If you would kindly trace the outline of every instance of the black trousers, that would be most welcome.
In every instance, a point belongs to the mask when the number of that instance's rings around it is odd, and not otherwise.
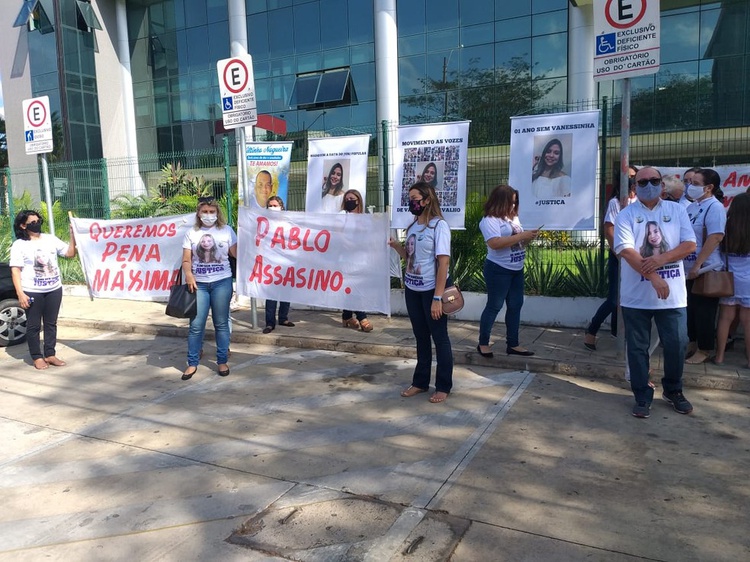
[[[689,342],[697,342],[698,348],[705,351],[710,351],[714,349],[716,336],[717,315],[719,299],[715,297],[708,297],[692,294],[692,288],[695,280],[687,280],[687,308],[688,338]]]
[[[32,360],[55,356],[57,329],[57,323],[63,292],[62,287],[50,292],[40,293],[25,291],[28,296],[34,299],[30,307],[26,310],[27,324],[26,334],[28,347]],[[43,325],[44,353],[42,353],[40,342],[40,334]]]

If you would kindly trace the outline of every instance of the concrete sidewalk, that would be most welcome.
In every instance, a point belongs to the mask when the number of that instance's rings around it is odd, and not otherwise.
[[[479,323],[459,320],[450,321],[449,327],[456,364],[492,366],[594,378],[622,380],[624,376],[624,362],[618,349],[620,342],[602,329],[595,353],[583,347],[584,330],[572,328],[521,326],[520,343],[536,353],[533,357],[507,356],[505,350],[502,311],[493,331],[494,359],[482,358],[476,351]],[[258,308],[258,327],[253,327],[250,308],[242,308],[232,313],[233,325],[232,342],[269,344],[290,347],[361,353],[391,357],[416,358],[413,336],[408,318],[400,316],[368,315],[374,326],[373,332],[366,333],[342,327],[339,310],[300,310],[293,307],[289,319],[296,324],[293,328],[279,326],[270,334],[262,334],[264,311]],[[164,314],[165,305],[161,303],[103,299],[67,295],[63,298],[60,326],[76,326],[132,333],[142,333],[166,336],[187,336],[187,321],[169,317]],[[709,362],[699,365],[685,365],[684,380],[687,387],[750,391],[750,369],[745,368],[744,340],[738,340],[731,351],[727,352],[724,365],[719,366]],[[653,378],[659,379],[662,366],[661,348],[657,348],[652,358]],[[211,324],[209,320],[206,338],[211,338]]]

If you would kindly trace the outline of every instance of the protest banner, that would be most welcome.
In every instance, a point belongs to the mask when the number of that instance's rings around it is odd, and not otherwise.
[[[248,182],[247,190],[244,196],[244,200],[247,205],[252,201],[264,208],[268,198],[273,195],[279,196],[287,206],[288,185],[292,148],[292,143],[272,142],[252,142],[246,144],[246,166]]]
[[[598,133],[599,111],[592,111],[517,117],[510,119],[512,124],[509,179],[509,185],[519,191],[520,199],[519,219],[529,229],[542,226],[546,229],[567,230],[589,230],[595,228],[596,188],[596,173],[598,153]]]
[[[366,190],[368,159],[368,147],[370,139],[370,134],[353,136],[309,139],[306,202],[306,211],[310,213],[337,213],[341,211],[344,194],[348,189],[356,189],[360,192],[363,201],[366,201]]]
[[[388,229],[388,217],[384,214],[315,214],[299,212],[275,212],[255,207],[239,207],[237,294],[242,296],[269,299],[322,307],[390,313],[390,295]]]
[[[71,218],[78,251],[92,297],[137,300],[161,300],[169,296],[169,289],[177,280],[181,264],[183,240],[186,232],[195,224],[195,214],[177,216],[116,220]]]
[[[411,186],[418,181],[424,181],[433,185],[436,191],[444,217],[450,227],[463,230],[466,194],[466,179],[469,121],[457,122],[402,126],[398,127],[396,148],[394,149],[395,167],[395,175],[391,197],[392,211],[392,227],[397,228],[407,228],[415,219],[408,210],[408,193]]]

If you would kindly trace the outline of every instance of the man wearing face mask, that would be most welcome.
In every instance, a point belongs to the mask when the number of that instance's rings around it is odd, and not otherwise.
[[[623,209],[616,218],[614,242],[617,255],[621,257],[620,288],[620,301],[624,322],[631,387],[636,402],[631,414],[639,418],[649,418],[654,389],[649,384],[649,346],[653,318],[663,343],[664,369],[662,398],[680,414],[689,414],[693,408],[682,392],[682,380],[687,334],[686,312],[687,296],[682,259],[696,250],[696,239],[686,211],[679,203],[661,200],[663,184],[660,172],[653,167],[643,167],[636,174],[636,189],[637,201]],[[656,253],[644,251],[655,232],[659,233],[659,244],[664,251]]]

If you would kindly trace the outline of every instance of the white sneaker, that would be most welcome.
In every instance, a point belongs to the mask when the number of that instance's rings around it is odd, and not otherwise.
[[[239,303],[238,302],[236,293],[233,293],[233,294],[230,301],[229,308],[231,312],[237,311],[241,308]]]

